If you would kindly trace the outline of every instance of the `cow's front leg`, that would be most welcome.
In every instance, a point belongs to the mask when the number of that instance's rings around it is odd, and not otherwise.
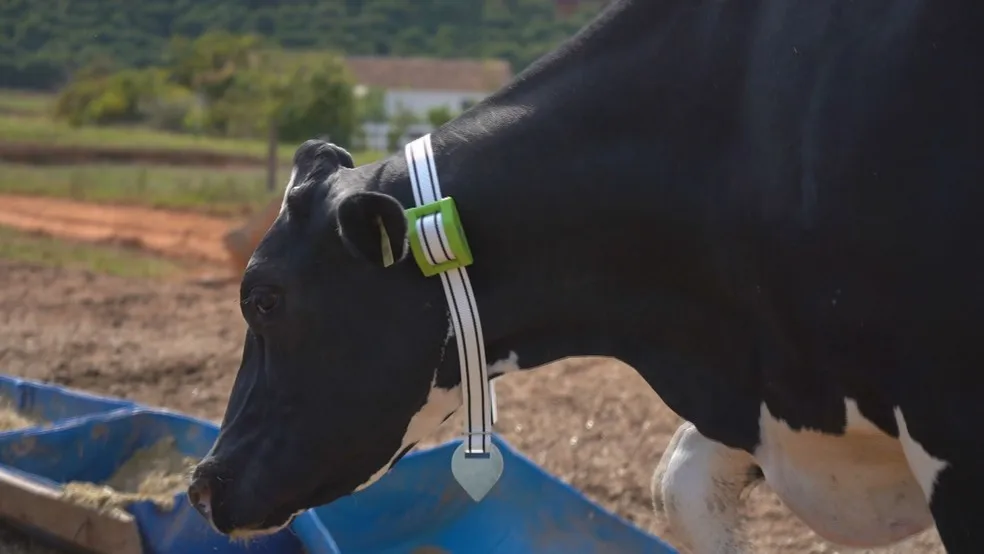
[[[984,495],[984,478],[978,461],[962,466],[956,465],[948,466],[940,472],[930,500],[930,507],[942,542],[948,554],[977,554],[984,551],[984,526],[982,522],[984,512],[981,508],[982,495]]]
[[[948,421],[943,418],[927,418],[908,421],[901,409],[896,409],[895,414],[899,432],[899,438],[910,467],[926,497],[942,542],[948,554],[975,554],[984,551],[984,509],[981,504],[984,497],[984,473],[980,464],[984,448],[974,427],[981,419],[961,415],[964,420]],[[953,430],[963,431],[963,438]],[[947,430],[949,434],[940,433],[940,429]]]
[[[653,475],[651,489],[656,514],[666,518],[672,531],[693,554],[741,554],[752,551],[744,543],[737,531],[739,522],[738,507],[742,491],[759,478],[760,473],[752,457],[746,452],[732,449],[705,437],[690,423],[684,423],[675,432]]]

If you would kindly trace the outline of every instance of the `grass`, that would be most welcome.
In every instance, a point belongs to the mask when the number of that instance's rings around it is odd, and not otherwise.
[[[46,236],[26,233],[0,226],[0,259],[14,260],[83,270],[125,277],[148,278],[158,278],[179,274],[182,270],[181,266],[170,261],[122,248],[64,241]]]
[[[16,193],[69,198],[86,201],[120,203],[193,210],[222,215],[244,214],[264,205],[272,195],[265,190],[265,168],[261,165],[237,169],[212,168],[203,166],[177,166],[97,163],[65,166],[48,166],[0,162],[0,193]],[[260,162],[265,159],[267,147],[263,141],[215,138],[165,132],[142,127],[73,127],[47,116],[53,95],[0,89],[0,142],[87,147],[116,147],[139,151],[193,150],[253,156]],[[298,143],[280,144],[278,156],[283,167],[278,172],[278,188],[282,187],[289,174],[289,167]],[[357,166],[371,163],[385,156],[384,152],[352,152]]]
[[[228,139],[165,132],[136,126],[130,127],[117,126],[107,127],[71,127],[66,123],[43,117],[3,114],[0,118],[0,141],[26,143],[39,143],[65,146],[118,147],[137,149],[172,150],[200,150],[241,155],[250,155],[260,159],[265,159],[267,146],[263,141]],[[283,163],[290,163],[298,143],[282,143],[278,150],[278,156]],[[357,163],[364,163],[367,156],[371,158],[376,155],[362,153]]]
[[[0,113],[5,113],[40,116],[46,115],[51,107],[54,100],[54,96],[46,93],[0,89]]]
[[[0,141],[19,143],[38,143],[82,147],[86,146],[121,147],[136,149],[172,150],[201,150],[231,154],[254,156],[261,160],[266,158],[267,146],[264,140],[233,139],[166,132],[139,126],[73,127],[64,122],[54,120],[48,116],[49,108],[53,99],[52,95],[0,89]],[[299,142],[283,142],[278,149],[278,156],[283,164],[290,164]],[[383,151],[352,152],[356,164],[361,165],[375,161],[385,156]]]
[[[38,166],[0,162],[0,193],[8,193],[67,198],[83,201],[137,205],[190,210],[220,215],[238,215],[249,213],[265,204],[273,196],[280,195],[282,191],[267,192],[265,182],[265,170],[260,168],[218,169],[203,167],[189,167],[93,164],[62,166]],[[290,171],[284,166],[278,172],[278,181],[286,181]]]

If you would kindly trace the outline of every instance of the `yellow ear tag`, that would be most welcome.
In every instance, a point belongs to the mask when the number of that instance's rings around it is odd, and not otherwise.
[[[385,227],[380,217],[376,216],[376,222],[380,231],[381,242],[382,262],[384,267],[388,267],[394,264],[394,258],[390,241]]]

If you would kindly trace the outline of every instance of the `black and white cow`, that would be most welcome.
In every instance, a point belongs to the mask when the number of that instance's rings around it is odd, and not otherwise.
[[[735,509],[742,488],[763,477],[794,512],[823,537],[848,546],[888,545],[936,523],[948,552],[964,554],[984,550],[984,141],[984,3],[974,0],[623,0],[613,2],[592,24],[494,95],[432,134],[434,160],[444,194],[455,199],[475,258],[469,269],[481,315],[491,377],[575,355],[609,355],[631,364],[687,423],[676,433],[653,478],[654,499],[683,539],[699,554],[742,552]],[[242,279],[242,313],[249,325],[242,360],[218,441],[197,469],[188,493],[219,532],[244,535],[278,529],[305,508],[333,501],[370,484],[461,405],[458,355],[440,280],[423,276],[408,254],[405,209],[415,205],[404,155],[355,169],[348,153],[332,144],[311,140],[299,148],[281,213],[256,250]],[[397,263],[382,263],[391,249]]]

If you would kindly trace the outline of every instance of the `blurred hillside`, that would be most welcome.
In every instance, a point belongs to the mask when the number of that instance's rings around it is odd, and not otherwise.
[[[578,30],[608,0],[126,0],[0,0],[0,88],[56,89],[65,84],[74,70],[96,63],[121,69],[159,64],[169,42],[175,37],[197,38],[211,29],[258,35],[286,49],[323,49],[351,55],[493,58],[508,60],[516,73]]]

